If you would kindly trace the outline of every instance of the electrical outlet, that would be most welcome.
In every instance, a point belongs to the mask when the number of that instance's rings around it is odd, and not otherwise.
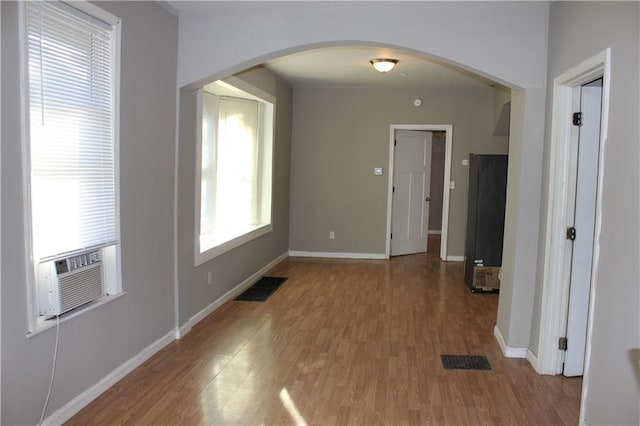
[[[208,272],[208,285],[212,285],[213,283],[213,276],[212,272]]]
[[[331,240],[335,239],[335,235],[334,231],[330,231],[329,234],[329,239]]]

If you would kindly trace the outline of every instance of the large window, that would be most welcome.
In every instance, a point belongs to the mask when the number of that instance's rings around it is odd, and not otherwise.
[[[43,268],[65,259],[71,259],[75,266],[65,266],[66,273],[85,266],[84,261],[104,264],[104,268],[96,278],[100,280],[101,295],[119,292],[119,274],[115,271],[118,244],[117,131],[116,119],[117,85],[118,19],[89,4],[78,4],[83,10],[65,3],[31,1],[24,4],[27,87],[27,136],[26,141],[28,165],[27,187],[29,191],[31,219],[31,244],[36,293],[47,293],[52,289],[40,287]],[[47,294],[37,294],[39,315],[44,315],[41,310]],[[58,262],[58,273],[63,269]]]
[[[241,82],[236,80],[234,85],[219,81],[206,86],[197,96],[200,109],[200,124],[199,163],[197,181],[199,188],[199,218],[196,235],[196,265],[221,253],[271,231],[271,196],[273,113],[273,100],[268,96]]]

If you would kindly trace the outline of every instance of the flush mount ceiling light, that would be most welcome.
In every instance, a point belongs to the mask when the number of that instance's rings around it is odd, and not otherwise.
[[[382,58],[377,58],[370,61],[371,65],[378,71],[384,73],[391,71],[398,62],[398,59]]]

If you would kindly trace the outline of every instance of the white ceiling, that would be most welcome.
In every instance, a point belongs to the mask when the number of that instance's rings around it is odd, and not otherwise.
[[[493,84],[491,81],[451,65],[433,60],[427,57],[399,50],[366,46],[342,46],[310,50],[267,61],[264,66],[295,86],[352,87],[423,88],[476,88]],[[390,73],[380,73],[373,68],[369,62],[373,58],[392,58],[400,61]]]
[[[502,87],[487,79],[455,66],[426,56],[392,48],[365,46],[338,46],[309,50],[268,61],[262,65],[294,86],[335,87],[366,88],[376,87],[389,88],[476,88],[490,86]],[[248,2],[184,1],[165,1],[160,3],[177,13],[209,13],[218,11],[225,6],[237,8],[260,5],[260,3]],[[387,74],[377,72],[368,62],[372,59],[381,57],[399,59],[397,66]],[[265,3],[264,7],[275,7],[270,3]]]

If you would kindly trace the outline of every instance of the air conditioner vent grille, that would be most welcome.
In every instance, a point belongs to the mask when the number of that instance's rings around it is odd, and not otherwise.
[[[103,293],[102,263],[97,263],[79,270],[76,270],[71,273],[59,276],[60,296],[60,312],[66,312],[101,297]]]

